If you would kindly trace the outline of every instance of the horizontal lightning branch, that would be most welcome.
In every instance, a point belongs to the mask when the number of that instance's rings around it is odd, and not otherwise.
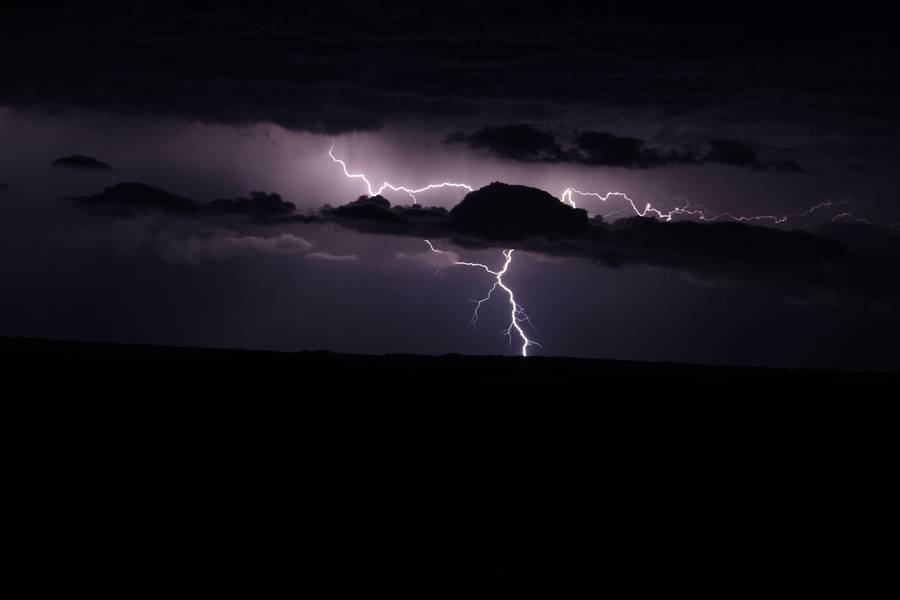
[[[694,217],[701,221],[717,221],[725,219],[740,222],[770,222],[774,224],[781,224],[793,218],[808,216],[821,209],[844,204],[844,202],[822,202],[804,211],[782,215],[769,215],[737,216],[730,212],[716,213],[711,214],[699,209],[692,209],[689,204],[666,211],[655,208],[648,202],[642,210],[638,208],[634,201],[624,193],[618,192],[610,192],[606,194],[602,194],[591,192],[583,192],[573,188],[566,188],[561,196],[562,200],[572,206],[577,207],[572,196],[593,197],[605,202],[611,197],[621,197],[629,204],[635,215],[642,217],[653,216],[668,223],[676,216],[683,216]],[[835,221],[842,218],[848,218],[869,223],[864,219],[860,219],[847,211],[831,219]],[[610,216],[621,213],[617,211],[604,216]]]
[[[363,174],[350,172],[345,162],[334,155],[334,142],[328,152],[330,158],[341,166],[346,177],[361,180],[366,184],[368,196],[373,196],[381,194],[387,189],[394,191],[400,191],[408,194],[414,204],[418,204],[416,194],[439,188],[459,188],[468,191],[473,191],[472,187],[466,184],[461,183],[445,182],[427,185],[417,189],[413,189],[403,186],[396,186],[386,181],[381,184],[376,190],[367,177]]]
[[[783,224],[791,219],[808,216],[823,209],[838,206],[847,203],[826,201],[815,205],[801,212],[778,215],[765,214],[761,215],[739,216],[731,212],[711,213],[699,208],[691,208],[689,203],[669,210],[662,210],[648,203],[641,210],[637,205],[625,192],[609,192],[605,194],[581,191],[567,186],[563,191],[560,198],[565,203],[576,209],[575,197],[594,198],[606,203],[609,199],[614,197],[623,199],[636,216],[644,217],[651,216],[667,222],[672,221],[674,217],[681,216],[709,222],[728,220],[739,222],[767,222],[773,224]],[[404,186],[398,186],[385,181],[376,189],[364,173],[351,173],[345,161],[334,155],[335,142],[331,144],[328,154],[331,160],[340,165],[346,177],[361,180],[366,186],[368,195],[372,196],[381,194],[386,190],[399,191],[407,194],[414,204],[418,204],[417,194],[440,188],[456,188],[473,192],[473,186],[464,183],[450,182],[433,183],[415,189]],[[849,212],[843,212],[830,219],[835,222],[848,221],[867,224],[872,224],[869,220],[855,215]],[[602,216],[606,217],[617,216],[624,216],[622,212],[617,210]],[[900,223],[896,223],[888,226],[897,227]]]
[[[730,212],[709,213],[699,208],[691,208],[688,202],[680,207],[665,211],[654,207],[648,202],[641,210],[634,201],[623,192],[610,192],[603,194],[582,191],[569,187],[562,192],[561,201],[577,208],[574,198],[595,198],[605,203],[612,197],[623,198],[634,214],[641,217],[654,217],[670,223],[677,215],[704,221],[729,220],[739,222],[768,222],[774,224],[782,224],[793,218],[808,216],[823,209],[844,204],[843,202],[822,202],[804,211],[782,215],[737,216]],[[505,284],[504,277],[512,261],[514,249],[507,249],[502,251],[505,261],[500,270],[493,270],[485,264],[453,260],[454,265],[481,269],[494,278],[494,282],[484,298],[476,300],[470,324],[474,326],[478,320],[479,310],[483,304],[491,299],[498,287],[507,295],[510,308],[509,326],[502,332],[511,345],[514,336],[521,340],[521,356],[528,356],[529,346],[541,346],[536,342],[528,338],[521,324],[526,322],[533,329],[531,322],[521,305],[517,303],[513,290]],[[417,194],[440,188],[456,188],[468,191],[474,191],[470,184],[450,182],[432,183],[419,188],[400,186],[385,181],[376,189],[364,173],[351,173],[345,161],[334,155],[335,144],[333,142],[328,152],[330,159],[339,165],[347,178],[362,180],[369,196],[379,195],[387,189],[406,193],[414,204],[418,204]],[[848,222],[871,224],[869,220],[856,216],[849,212],[843,212],[830,219],[835,222]],[[446,251],[438,249],[428,240],[424,240],[431,252],[447,255]],[[603,216],[623,215],[622,211],[618,210]],[[888,226],[894,228],[900,225],[896,223]]]

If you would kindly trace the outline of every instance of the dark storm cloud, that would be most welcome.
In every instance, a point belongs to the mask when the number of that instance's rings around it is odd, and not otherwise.
[[[52,166],[77,169],[92,170],[113,170],[110,165],[96,159],[97,158],[81,155],[73,155],[59,158],[53,161]]]
[[[334,218],[349,221],[358,221],[377,224],[404,224],[408,222],[407,216],[391,210],[390,201],[379,195],[374,196],[361,196],[356,200],[328,211]]]
[[[710,150],[700,158],[700,162],[716,163],[759,170],[769,169],[780,172],[799,173],[804,171],[803,167],[794,161],[762,161],[758,158],[756,150],[744,143],[731,140],[710,140]]]
[[[369,203],[363,198],[339,208],[322,210],[322,219],[354,230],[393,235],[448,239],[464,247],[511,247],[548,255],[586,258],[608,266],[647,265],[681,270],[713,282],[766,282],[808,287],[813,292],[824,289],[852,295],[895,299],[900,293],[900,237],[882,228],[830,224],[818,234],[728,222],[706,223],[688,221],[665,223],[650,218],[632,217],[609,224],[598,218],[589,218],[585,210],[572,208],[545,192],[531,188],[495,183],[470,193],[452,210],[391,206],[383,197]]]
[[[895,226],[887,228],[865,223],[838,223],[831,221],[827,221],[813,230],[818,235],[839,241],[844,246],[856,254],[866,256],[881,257],[893,260],[900,261],[900,233]]]
[[[159,213],[195,217],[207,215],[236,214],[260,219],[287,216],[294,212],[295,204],[283,200],[279,194],[253,191],[249,198],[221,199],[205,204],[142,183],[124,182],[105,188],[101,193],[85,196],[75,196],[67,198],[74,206],[96,214],[121,217],[134,217],[151,213]]]
[[[279,194],[256,191],[252,191],[249,198],[224,199],[216,200],[209,204],[205,209],[213,212],[237,214],[246,214],[258,216],[274,216],[294,213],[295,207],[293,203],[284,201]]]
[[[71,196],[65,199],[78,209],[95,216],[123,218],[130,226],[123,231],[130,233],[134,243],[169,262],[191,264],[262,255],[293,255],[306,254],[313,246],[307,239],[288,232],[276,232],[272,235],[262,236],[222,227],[223,220],[215,218],[224,215],[239,215],[250,217],[250,221],[274,219],[290,222],[295,208],[293,204],[282,200],[278,194],[253,191],[249,198],[221,199],[206,204],[141,183],[126,182],[113,185],[96,194],[85,196]],[[350,260],[321,250],[314,258],[330,260]]]
[[[794,161],[765,161],[760,159],[756,150],[747,143],[731,140],[711,140],[705,145],[687,145],[672,149],[655,148],[638,138],[596,131],[581,131],[572,138],[572,149],[564,150],[555,134],[524,124],[516,124],[500,127],[485,127],[470,134],[456,132],[446,139],[447,144],[464,144],[470,148],[483,151],[505,159],[523,162],[557,163],[564,162],[596,166],[642,169],[678,165],[720,164],[756,170],[796,173],[804,172],[803,166]]]
[[[250,215],[255,222],[276,226],[300,223],[330,223],[362,232],[422,238],[449,239],[460,247],[513,247],[546,255],[586,258],[608,266],[649,265],[685,271],[713,282],[774,282],[882,298],[900,295],[900,236],[891,230],[870,225],[829,223],[813,232],[772,228],[733,222],[661,222],[652,218],[631,217],[608,224],[598,217],[590,218],[585,210],[573,208],[543,190],[496,182],[470,193],[451,210],[418,206],[393,206],[384,196],[362,197],[339,207],[324,207],[315,215],[293,214],[293,206],[273,194],[256,193],[250,198],[204,204],[142,184],[124,183],[109,187],[99,194],[69,198],[74,205],[93,214],[135,217],[150,213],[197,218],[233,213]],[[204,245],[191,245],[199,255],[215,254]],[[229,240],[230,247],[244,247]]]
[[[317,1],[298,3],[206,3],[197,7],[171,2],[66,3],[55,9],[42,3],[5,2],[0,9],[0,104],[48,107],[53,110],[75,107],[236,123],[271,121],[291,128],[330,133],[377,128],[385,122],[410,118],[503,122],[552,116],[590,122],[590,116],[616,109],[653,112],[664,118],[714,108],[722,115],[739,106],[771,106],[770,110],[803,114],[813,108],[846,114],[861,111],[897,122],[900,90],[896,84],[897,51],[891,19],[875,19],[863,11],[817,12],[813,24],[806,10],[779,5],[776,18],[758,5],[735,18],[733,11],[666,4],[658,6],[564,2],[534,5],[459,0],[451,3],[344,3]]]
[[[538,130],[525,124],[514,124],[498,127],[486,127],[470,134],[459,132],[450,135],[445,142],[450,144],[462,143],[473,149],[486,151],[502,158],[524,162],[556,162],[570,160],[569,156],[560,146],[552,133]]]

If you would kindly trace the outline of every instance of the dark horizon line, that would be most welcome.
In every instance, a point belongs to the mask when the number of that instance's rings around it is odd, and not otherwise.
[[[586,371],[585,367],[618,367],[626,369],[655,368],[660,369],[731,372],[738,371],[744,374],[810,376],[835,375],[855,378],[864,376],[893,377],[900,375],[900,371],[857,370],[829,368],[802,368],[666,361],[649,361],[553,355],[520,356],[516,354],[487,354],[483,355],[454,353],[436,354],[398,353],[373,354],[342,352],[322,349],[293,351],[258,349],[243,347],[225,347],[104,341],[27,336],[0,336],[0,356],[14,351],[18,358],[26,354],[63,357],[115,356],[119,358],[160,356],[174,358],[179,354],[197,359],[217,355],[224,357],[321,358],[339,360],[373,360],[391,364],[399,360],[436,362],[441,361],[463,361],[474,365],[476,361],[506,362],[504,366],[523,365],[547,367],[569,366],[574,371]],[[552,365],[562,361],[569,365]],[[468,365],[454,365],[458,368]]]

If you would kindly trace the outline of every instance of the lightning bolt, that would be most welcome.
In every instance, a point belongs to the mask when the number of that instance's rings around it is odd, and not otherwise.
[[[775,225],[784,223],[791,219],[810,215],[822,209],[840,205],[846,202],[821,202],[801,212],[779,215],[738,216],[730,212],[708,213],[700,208],[691,208],[689,202],[667,211],[660,210],[648,202],[643,209],[639,209],[636,203],[623,192],[610,192],[603,194],[581,191],[567,186],[562,192],[561,201],[577,209],[574,196],[595,198],[605,203],[612,197],[620,197],[626,201],[635,215],[642,217],[653,216],[663,221],[670,222],[677,216],[693,217],[701,221],[716,221],[726,219],[738,222],[769,222]],[[521,324],[526,323],[534,329],[533,324],[521,305],[517,303],[513,290],[507,286],[503,279],[512,261],[514,249],[504,249],[503,254],[505,262],[499,270],[493,270],[484,264],[453,260],[454,265],[481,269],[494,277],[494,282],[484,299],[476,300],[470,325],[474,326],[478,322],[479,310],[484,303],[490,300],[498,287],[505,292],[509,300],[510,312],[509,326],[502,332],[511,345],[514,334],[521,342],[521,355],[526,358],[530,346],[542,347],[539,343],[528,338]],[[366,186],[369,196],[379,195],[387,189],[406,193],[414,204],[418,204],[416,194],[442,188],[459,188],[470,192],[475,189],[469,184],[450,182],[433,183],[417,189],[394,185],[386,180],[376,189],[364,173],[351,173],[345,161],[334,155],[335,144],[333,141],[327,155],[342,168],[344,175],[348,178],[361,180]],[[869,220],[856,216],[849,212],[843,212],[830,219],[835,222],[842,220],[871,224]],[[424,240],[431,251],[438,254],[447,254],[444,250],[437,249],[429,240]],[[602,216],[608,217],[624,214],[617,210]],[[891,228],[898,227],[900,223],[894,223]]]
[[[854,223],[872,225],[871,221],[867,219],[855,216],[851,213],[847,212],[843,212],[843,213],[836,215],[832,220],[837,223],[839,219],[842,220],[850,221]],[[893,225],[889,225],[889,227],[893,227]]]
[[[359,173],[351,173],[348,168],[345,162],[334,155],[334,149],[335,145],[333,141],[328,154],[333,161],[341,166],[346,177],[354,179],[360,179],[365,183],[367,190],[369,196],[379,195],[387,189],[394,191],[401,191],[408,194],[414,204],[418,204],[416,194],[422,193],[430,190],[449,187],[464,189],[471,192],[475,188],[463,183],[443,182],[434,184],[430,184],[417,189],[413,189],[403,186],[396,186],[386,181],[382,182],[381,186],[375,189],[365,174]]]
[[[503,266],[497,271],[491,269],[485,264],[453,260],[453,264],[457,266],[463,266],[481,269],[494,277],[495,281],[484,298],[473,301],[475,305],[470,323],[473,327],[477,322],[479,310],[482,304],[490,300],[494,291],[499,287],[507,294],[510,308],[510,318],[509,325],[502,333],[511,345],[514,331],[521,341],[521,355],[527,358],[529,346],[542,347],[539,343],[528,338],[520,323],[527,323],[533,328],[533,324],[521,305],[516,300],[513,290],[505,284],[503,277],[507,272],[512,261],[514,249],[507,249],[502,252],[505,259]],[[446,251],[435,248],[430,240],[423,240],[432,252],[439,254],[446,254]]]
[[[737,222],[763,222],[767,221],[773,224],[781,224],[791,219],[810,215],[815,212],[824,208],[845,204],[845,202],[822,202],[804,211],[782,215],[769,215],[737,216],[730,212],[726,212],[709,214],[700,208],[692,209],[688,203],[681,207],[677,207],[665,212],[652,206],[651,202],[647,203],[643,209],[639,209],[634,201],[623,192],[610,192],[603,194],[592,192],[585,192],[572,188],[566,188],[560,199],[574,208],[577,207],[573,199],[573,195],[596,198],[605,203],[611,197],[620,197],[627,201],[635,215],[642,217],[652,215],[661,220],[668,222],[672,221],[673,217],[680,215],[694,217],[701,221],[715,221],[727,219]],[[848,218],[863,222],[869,222],[845,211],[831,220],[836,221],[840,218]],[[602,216],[607,217],[621,215],[621,211],[615,211]]]

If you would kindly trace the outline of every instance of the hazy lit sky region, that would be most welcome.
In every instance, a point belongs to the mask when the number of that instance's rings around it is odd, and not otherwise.
[[[444,143],[450,133],[403,123],[374,132],[334,135],[294,132],[272,124],[234,126],[166,118],[127,117],[87,111],[50,112],[0,108],[0,157],[4,218],[0,267],[3,273],[0,325],[3,335],[289,350],[318,349],[367,353],[420,353],[517,354],[501,333],[509,323],[508,304],[499,295],[481,307],[477,325],[470,326],[474,300],[484,297],[493,280],[485,271],[455,266],[416,238],[357,232],[334,223],[259,225],[238,214],[199,219],[151,213],[135,218],[102,217],[75,209],[64,197],[95,194],[118,182],[137,181],[201,202],[246,196],[253,190],[278,193],[304,214],[347,203],[367,191],[363,182],[346,178],[327,153],[331,145],[353,172],[364,172],[371,181],[418,187],[437,181],[463,181],[476,188],[497,181],[535,186],[558,196],[567,186],[597,192],[622,191],[638,202],[671,209],[684,203],[736,214],[790,213],[824,201],[845,202],[854,213],[883,222],[891,220],[896,174],[874,168],[859,174],[832,157],[805,154],[796,159],[815,167],[817,176],[766,172],[725,165],[677,165],[654,169],[609,168],[556,162],[526,163],[503,159],[463,145]],[[682,270],[647,266],[607,267],[585,259],[518,252],[505,278],[534,324],[528,336],[541,344],[531,354],[763,365],[893,368],[892,348],[900,328],[895,306],[887,301],[776,283],[718,281]],[[432,240],[464,261],[481,262],[497,270],[503,265],[502,248],[461,248],[446,240]],[[76,154],[89,155],[112,166],[109,171],[51,167],[56,158]],[[439,190],[419,195],[421,205],[451,207],[463,198],[465,190]],[[579,204],[595,215],[629,208],[615,197],[606,203],[587,199]],[[402,193],[384,193],[394,204],[409,204]]]
[[[501,280],[515,297],[531,357],[540,355],[822,368],[897,369],[900,292],[900,61],[893,21],[864,10],[820,7],[815,16],[799,5],[754,6],[559,2],[548,5],[460,0],[453,3],[286,2],[263,6],[223,1],[210,5],[128,2],[67,4],[54,11],[33,3],[4,3],[0,13],[0,336],[362,353],[521,354],[521,338],[506,339],[512,310],[506,290],[492,287],[514,249]],[[418,193],[419,211],[405,192],[384,189],[385,199],[358,199],[370,190],[348,169],[380,189],[382,182],[414,189],[442,182],[466,184]],[[567,207],[570,199],[594,218]]]

